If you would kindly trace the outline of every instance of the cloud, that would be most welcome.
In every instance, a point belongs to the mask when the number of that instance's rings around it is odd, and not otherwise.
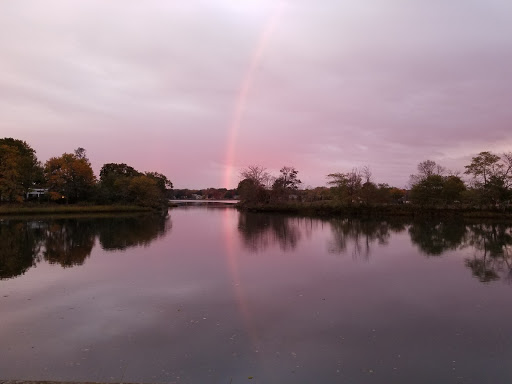
[[[379,180],[403,185],[417,163],[429,157],[450,167],[461,167],[471,154],[481,150],[503,150],[512,139],[508,125],[512,117],[508,102],[512,97],[511,5],[503,0],[433,1],[352,2],[299,0],[287,3],[254,75],[237,137],[235,167],[258,163],[277,169],[285,164],[295,165],[312,185],[325,183],[325,174],[368,163]],[[33,146],[42,160],[80,146],[86,147],[97,171],[106,161],[126,162],[141,170],[156,169],[169,175],[177,186],[221,186],[229,129],[241,84],[264,29],[275,9],[276,1],[206,0],[181,2],[159,1],[80,1],[72,2],[5,1],[0,4],[0,107],[2,135],[23,138]]]

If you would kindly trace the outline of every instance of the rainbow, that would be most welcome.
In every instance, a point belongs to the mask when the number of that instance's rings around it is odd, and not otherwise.
[[[244,111],[246,107],[248,96],[254,82],[255,75],[264,54],[269,41],[274,32],[285,6],[285,2],[281,1],[274,10],[259,38],[256,48],[253,52],[249,66],[244,77],[236,99],[235,106],[228,133],[228,142],[225,162],[226,166],[224,176],[223,185],[227,188],[233,187],[233,179],[236,145],[237,137],[239,132]]]

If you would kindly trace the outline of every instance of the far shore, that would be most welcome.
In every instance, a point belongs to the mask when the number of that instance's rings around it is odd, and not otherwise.
[[[151,212],[151,208],[131,205],[55,205],[57,204],[41,205],[8,204],[4,205],[0,205],[0,216],[7,215],[36,215],[40,214],[44,215],[59,214],[72,214],[123,213]]]
[[[422,206],[409,204],[385,205],[344,204],[334,201],[318,201],[316,202],[285,202],[262,204],[238,204],[237,207],[242,210],[253,212],[280,213],[296,214],[308,216],[348,216],[371,217],[394,216],[417,217],[439,217],[443,218],[456,217],[483,219],[501,219],[512,220],[512,207],[496,209],[457,206]]]

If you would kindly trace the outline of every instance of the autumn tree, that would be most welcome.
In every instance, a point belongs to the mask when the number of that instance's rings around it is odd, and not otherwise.
[[[65,153],[59,157],[52,157],[46,162],[44,170],[51,197],[55,200],[64,199],[68,202],[75,202],[86,199],[95,183],[95,177],[89,161],[85,154],[84,148],[78,148],[73,154]]]
[[[35,151],[24,141],[11,138],[0,139],[0,200],[11,201],[9,202],[22,201],[25,193],[33,186],[42,182],[43,180],[42,168],[35,154]]]

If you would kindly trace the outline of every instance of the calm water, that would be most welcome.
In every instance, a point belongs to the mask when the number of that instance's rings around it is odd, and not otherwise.
[[[168,217],[149,216],[83,219],[0,220],[0,379],[205,383],[512,383],[512,224],[437,222],[323,220],[241,213],[230,207],[182,207],[172,210]]]

